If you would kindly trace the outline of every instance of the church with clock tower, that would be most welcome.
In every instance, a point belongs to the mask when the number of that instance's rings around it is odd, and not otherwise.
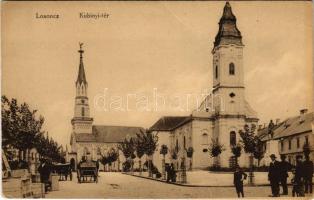
[[[204,100],[197,109],[193,110],[190,116],[168,116],[160,118],[150,129],[151,130],[160,133],[158,137],[164,139],[159,145],[165,144],[170,146],[170,153],[168,159],[169,162],[174,162],[179,168],[184,158],[185,164],[189,168],[207,168],[210,166],[218,165],[222,167],[234,167],[235,159],[230,149],[240,141],[239,130],[243,130],[244,125],[257,125],[258,119],[257,114],[250,106],[245,97],[244,70],[243,61],[244,57],[243,53],[244,45],[242,41],[242,35],[237,26],[237,20],[232,10],[230,3],[227,1],[224,7],[222,16],[220,19],[218,32],[215,38],[211,53],[212,53],[212,73],[213,84],[211,92]],[[208,152],[213,141],[217,141],[224,146],[224,151],[217,157],[211,158]],[[242,167],[249,167],[249,156],[243,153],[239,159],[238,164]],[[187,152],[190,147],[194,150],[192,158],[186,158]],[[177,154],[177,159],[173,159],[173,154]]]

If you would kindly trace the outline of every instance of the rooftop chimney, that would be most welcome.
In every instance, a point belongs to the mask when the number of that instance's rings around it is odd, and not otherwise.
[[[280,123],[280,119],[278,117],[276,120],[276,124],[274,125],[278,125]]]
[[[307,113],[308,109],[301,109],[300,111],[300,115],[299,122],[302,123],[305,121],[305,114]]]
[[[258,130],[261,130],[263,126],[264,125],[259,124],[261,125],[258,125]]]

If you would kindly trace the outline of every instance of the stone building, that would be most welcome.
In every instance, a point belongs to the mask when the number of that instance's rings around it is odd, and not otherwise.
[[[291,117],[286,119],[280,123],[278,122],[273,126],[272,131],[269,131],[269,127],[264,128],[259,130],[258,133],[260,137],[265,143],[264,148],[266,153],[263,159],[260,164],[268,166],[270,161],[269,155],[273,153],[277,155],[278,159],[282,155],[286,155],[287,161],[294,165],[295,165],[297,155],[303,155],[303,145],[308,144],[310,148],[310,159],[314,161],[314,146],[313,123],[314,117],[313,112],[309,113],[307,109],[301,109],[299,115]]]
[[[192,112],[190,116],[176,117],[163,117],[153,125],[150,129],[159,133],[159,137],[162,135],[163,140],[159,142],[159,146],[166,142],[169,146],[170,152],[177,151],[178,157],[176,160],[171,159],[171,154],[168,154],[168,161],[176,163],[178,168],[183,158],[186,162],[185,165],[188,166],[192,165],[192,168],[205,168],[213,165],[214,161],[222,167],[230,167],[234,160],[231,150],[231,146],[236,144],[240,140],[239,130],[243,129],[245,124],[253,124],[257,125],[258,120],[256,112],[250,106],[245,98],[244,72],[243,59],[243,49],[242,36],[236,25],[237,20],[231,9],[229,2],[227,2],[224,7],[222,16],[219,22],[219,29],[215,39],[212,51],[213,59],[212,63],[213,77],[213,86],[211,94],[207,96],[197,109]],[[218,158],[213,159],[209,155],[208,149],[212,140],[215,140],[224,145],[225,149]],[[248,155],[243,153],[239,160],[239,165],[247,168],[249,164]],[[190,146],[195,150],[191,160],[186,159],[186,151]],[[155,163],[160,161],[154,161]]]
[[[71,149],[67,152],[66,157],[66,161],[69,162],[76,168],[77,163],[81,160],[83,156],[88,157],[92,160],[99,160],[101,157],[106,155],[112,148],[117,150],[118,144],[122,142],[125,138],[129,138],[134,136],[142,130],[145,130],[140,127],[114,126],[100,125],[93,125],[93,119],[90,115],[90,111],[88,99],[88,85],[85,73],[83,61],[83,54],[84,52],[81,47],[79,51],[80,55],[80,58],[78,76],[75,84],[76,88],[76,92],[74,112],[74,116],[71,121],[72,127],[72,131],[70,141]],[[114,170],[120,170],[123,162],[125,159],[120,151],[119,153],[119,157],[117,161],[112,164],[111,168]],[[100,165],[100,169],[104,169],[104,166]]]

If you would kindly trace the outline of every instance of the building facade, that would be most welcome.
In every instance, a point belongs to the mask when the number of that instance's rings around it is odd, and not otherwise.
[[[245,98],[244,72],[243,59],[243,49],[242,36],[237,27],[237,21],[228,1],[224,7],[223,13],[219,23],[219,29],[215,39],[212,51],[213,58],[212,62],[213,78],[213,84],[212,93],[206,97],[197,109],[192,112],[190,116],[180,117],[174,117],[174,119],[182,119],[177,121],[175,125],[169,122],[172,126],[166,132],[164,138],[168,138],[171,152],[177,151],[178,158],[173,161],[171,154],[168,155],[170,162],[174,162],[179,168],[184,158],[185,165],[194,168],[205,168],[211,166],[215,163],[223,167],[229,168],[234,162],[234,158],[230,148],[237,144],[240,138],[239,134],[239,130],[243,130],[244,125],[257,125],[258,120],[256,112],[250,106]],[[210,158],[208,150],[213,139],[224,145],[225,150],[216,158]],[[249,159],[247,154],[243,153],[239,160],[240,167],[248,167],[249,163]],[[160,122],[165,119],[163,117],[150,128],[155,132],[164,131],[163,126],[159,126]],[[186,158],[186,151],[190,146],[194,149],[193,157],[189,159]]]
[[[114,150],[118,152],[119,154],[117,161],[113,162],[110,168],[116,171],[122,169],[122,164],[125,160],[123,154],[118,150],[118,146],[125,138],[129,138],[134,136],[142,130],[145,130],[140,127],[114,126],[100,125],[93,125],[93,119],[90,115],[90,111],[88,99],[88,84],[85,73],[83,61],[83,52],[81,44],[79,52],[80,56],[78,75],[75,85],[76,93],[74,111],[74,116],[71,121],[72,131],[70,141],[71,148],[66,152],[66,161],[71,163],[76,170],[77,163],[81,161],[83,157],[96,161],[107,155],[110,151]],[[100,169],[104,170],[110,166],[104,166],[100,163]]]
[[[263,159],[260,164],[268,166],[270,161],[269,154],[276,154],[278,158],[282,155],[286,156],[287,161],[294,165],[296,164],[296,156],[300,155],[304,157],[303,149],[304,145],[308,145],[310,152],[310,159],[314,161],[314,140],[313,123],[314,117],[313,112],[308,113],[308,109],[301,109],[299,115],[291,117],[286,119],[280,123],[276,123],[270,131],[269,126],[258,131],[260,138],[264,141],[265,145],[265,154]]]

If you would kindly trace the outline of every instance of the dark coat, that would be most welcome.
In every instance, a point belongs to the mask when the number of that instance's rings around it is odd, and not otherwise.
[[[39,166],[38,171],[40,174],[40,176],[41,182],[45,182],[49,181],[50,174],[52,170],[52,167],[47,163],[43,163]]]
[[[313,175],[313,162],[309,160],[310,161],[305,161],[303,162],[304,174],[305,178],[309,178],[308,179],[312,177]]]
[[[304,171],[304,166],[302,162],[298,163],[297,162],[295,169],[295,176],[294,178],[296,182],[304,181],[303,180],[305,174]]]
[[[268,179],[271,181],[279,181],[280,177],[280,165],[278,161],[273,162],[275,163],[271,162],[269,168]]]
[[[280,178],[282,179],[286,179],[288,176],[288,172],[291,168],[291,164],[289,162],[285,161],[281,161],[282,162],[279,162]]]
[[[242,171],[237,171],[239,172],[234,172],[234,182],[233,180],[234,185],[243,185],[243,179],[246,179],[247,178],[247,174]]]

